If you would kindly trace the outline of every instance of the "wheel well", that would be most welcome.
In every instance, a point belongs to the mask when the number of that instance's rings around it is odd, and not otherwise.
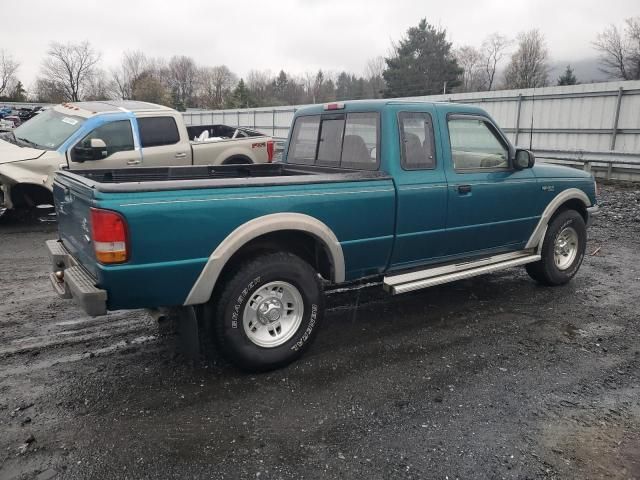
[[[330,280],[333,276],[333,265],[328,251],[320,240],[307,232],[296,230],[283,230],[262,235],[252,240],[239,249],[226,263],[216,283],[217,286],[226,283],[224,278],[236,270],[244,262],[261,254],[285,251],[295,254],[308,263],[325,279]]]
[[[560,213],[567,210],[574,210],[581,214],[585,222],[587,222],[588,218],[587,208],[584,203],[584,202],[579,199],[575,198],[566,201],[559,207],[553,215],[552,218],[556,217]]]
[[[12,186],[10,194],[12,203],[14,208],[29,208],[44,204],[48,204],[53,205],[53,200],[52,193],[45,187],[33,184],[28,184],[17,184]]]
[[[226,159],[222,162],[223,165],[236,164],[253,164],[252,160],[248,157],[244,155],[232,155],[232,156]]]

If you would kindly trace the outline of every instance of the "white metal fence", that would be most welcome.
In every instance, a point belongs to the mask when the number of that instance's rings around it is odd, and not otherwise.
[[[482,107],[498,122],[514,144],[532,149],[540,159],[550,162],[578,165],[591,170],[598,176],[622,179],[640,179],[640,81],[623,81],[545,88],[452,94],[406,98],[412,100],[465,103]],[[219,123],[254,128],[277,137],[287,136],[294,112],[302,106],[283,107],[206,111],[188,111],[184,113],[185,121],[191,125]]]

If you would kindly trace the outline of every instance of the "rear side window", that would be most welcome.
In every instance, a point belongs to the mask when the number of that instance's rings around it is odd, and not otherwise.
[[[307,116],[297,118],[293,129],[288,156],[288,163],[326,166],[365,170],[374,170],[378,169],[379,131],[379,115],[374,111],[364,113],[355,113]]]
[[[433,169],[436,165],[434,139],[432,120],[430,114],[425,112],[401,112],[398,116],[400,129],[401,151],[401,164],[404,169],[412,170],[417,169]]]
[[[174,118],[169,116],[157,117],[137,118],[138,123],[141,143],[142,148],[148,147],[152,147],[177,144],[180,140],[178,129]]]

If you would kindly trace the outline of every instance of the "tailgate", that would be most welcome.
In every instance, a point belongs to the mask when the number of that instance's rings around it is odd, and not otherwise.
[[[54,181],[53,190],[54,201],[57,213],[59,237],[68,251],[75,259],[82,266],[95,277],[97,276],[97,265],[91,236],[90,209],[93,203],[93,190],[87,186],[67,176],[63,173],[58,173]]]

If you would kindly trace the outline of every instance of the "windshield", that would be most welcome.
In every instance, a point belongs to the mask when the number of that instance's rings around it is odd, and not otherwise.
[[[13,131],[16,139],[35,148],[55,150],[67,140],[73,133],[77,131],[85,120],[84,118],[61,113],[51,109],[49,109],[26,122]]]

